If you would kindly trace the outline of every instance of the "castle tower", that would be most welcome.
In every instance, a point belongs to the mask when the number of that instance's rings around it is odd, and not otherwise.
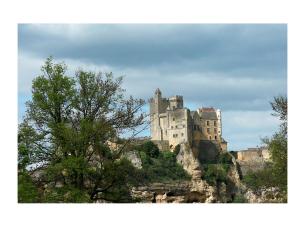
[[[152,140],[162,140],[162,131],[160,126],[160,122],[159,115],[162,111],[162,94],[159,88],[157,88],[155,92],[154,97],[150,99],[150,114],[151,126],[150,131],[151,129],[151,134]]]

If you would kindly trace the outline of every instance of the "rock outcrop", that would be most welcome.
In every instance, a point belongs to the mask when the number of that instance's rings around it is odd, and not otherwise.
[[[248,202],[251,203],[277,203],[286,202],[286,201],[280,194],[280,192],[278,188],[272,187],[270,188],[265,188],[255,191],[248,189],[244,195]]]
[[[177,156],[177,162],[181,165],[182,165],[188,174],[192,176],[192,179],[201,179],[202,172],[200,163],[199,162],[194,156],[192,150],[188,144],[189,143],[184,143],[180,145],[180,150]]]
[[[153,183],[146,186],[141,186],[133,188],[131,192],[133,198],[138,200],[139,202],[166,203],[190,203],[194,202],[205,203],[231,202],[233,197],[238,191],[241,184],[238,169],[238,165],[233,157],[233,162],[228,171],[228,183],[221,182],[216,185],[210,185],[206,180],[202,179],[203,175],[203,170],[198,158],[195,157],[192,149],[187,142],[180,145],[180,150],[176,158],[178,163],[182,166],[191,177],[191,181],[183,181],[164,183]]]
[[[141,159],[136,151],[129,151],[124,153],[124,157],[128,159],[132,164],[135,167],[139,169],[143,168],[142,167],[142,163]]]
[[[186,197],[190,192],[191,186],[191,182],[187,181],[183,181],[179,182],[159,183],[153,183],[146,186],[141,186],[133,188],[131,192],[132,197],[139,201],[139,202],[150,203],[177,203],[186,202]]]

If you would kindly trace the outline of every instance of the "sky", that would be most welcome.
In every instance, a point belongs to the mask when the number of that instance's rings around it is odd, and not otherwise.
[[[184,99],[184,105],[192,110],[202,107],[214,107],[222,110],[223,137],[228,143],[229,150],[239,150],[262,145],[261,138],[272,135],[278,128],[280,122],[272,114],[270,103],[274,96],[287,95],[287,26],[283,24],[18,24],[18,121],[21,122],[26,110],[25,104],[31,97],[31,84],[33,79],[41,74],[40,69],[47,57],[53,56],[56,62],[65,62],[68,66],[68,75],[73,76],[78,68],[94,71],[111,72],[117,77],[124,76],[123,86],[128,94],[147,100],[153,96],[156,88],[160,88],[164,97],[169,97],[175,95],[182,95]],[[146,136],[151,135],[149,130],[140,135]]]

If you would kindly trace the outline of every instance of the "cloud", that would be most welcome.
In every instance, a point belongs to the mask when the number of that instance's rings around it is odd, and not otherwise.
[[[253,147],[258,146],[262,144],[261,138],[268,136],[269,137],[279,128],[280,122],[278,118],[271,116],[272,111],[269,110],[265,111],[226,111],[222,112],[223,135],[229,143],[229,150],[237,150],[249,147]]]
[[[94,24],[90,25],[76,24],[22,24],[18,26],[19,46],[19,95],[30,96],[30,87],[33,78],[40,73],[40,68],[47,56],[52,55],[57,62],[63,61],[69,66],[68,75],[73,76],[78,68],[95,71],[112,72],[117,76],[125,75],[124,87],[130,95],[145,99],[152,97],[155,89],[159,86],[164,96],[183,95],[185,104],[189,108],[194,109],[204,106],[213,106],[221,109],[224,113],[224,128],[229,139],[238,146],[248,146],[252,143],[256,145],[258,138],[257,134],[271,134],[276,123],[269,115],[270,103],[274,96],[287,93],[287,26],[283,24],[230,24],[226,25],[202,24],[149,24]],[[253,127],[247,126],[246,118],[250,121],[254,119],[251,123]],[[262,117],[266,121],[259,121]],[[241,131],[245,131],[244,137]]]

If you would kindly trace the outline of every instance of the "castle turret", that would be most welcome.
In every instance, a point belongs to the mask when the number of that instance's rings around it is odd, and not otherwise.
[[[167,101],[164,99],[162,99],[162,94],[159,88],[157,88],[155,92],[154,97],[150,99],[150,111],[151,129],[151,136],[153,140],[162,140],[162,130],[160,124],[160,120],[159,115],[166,110],[167,105],[163,102]]]

